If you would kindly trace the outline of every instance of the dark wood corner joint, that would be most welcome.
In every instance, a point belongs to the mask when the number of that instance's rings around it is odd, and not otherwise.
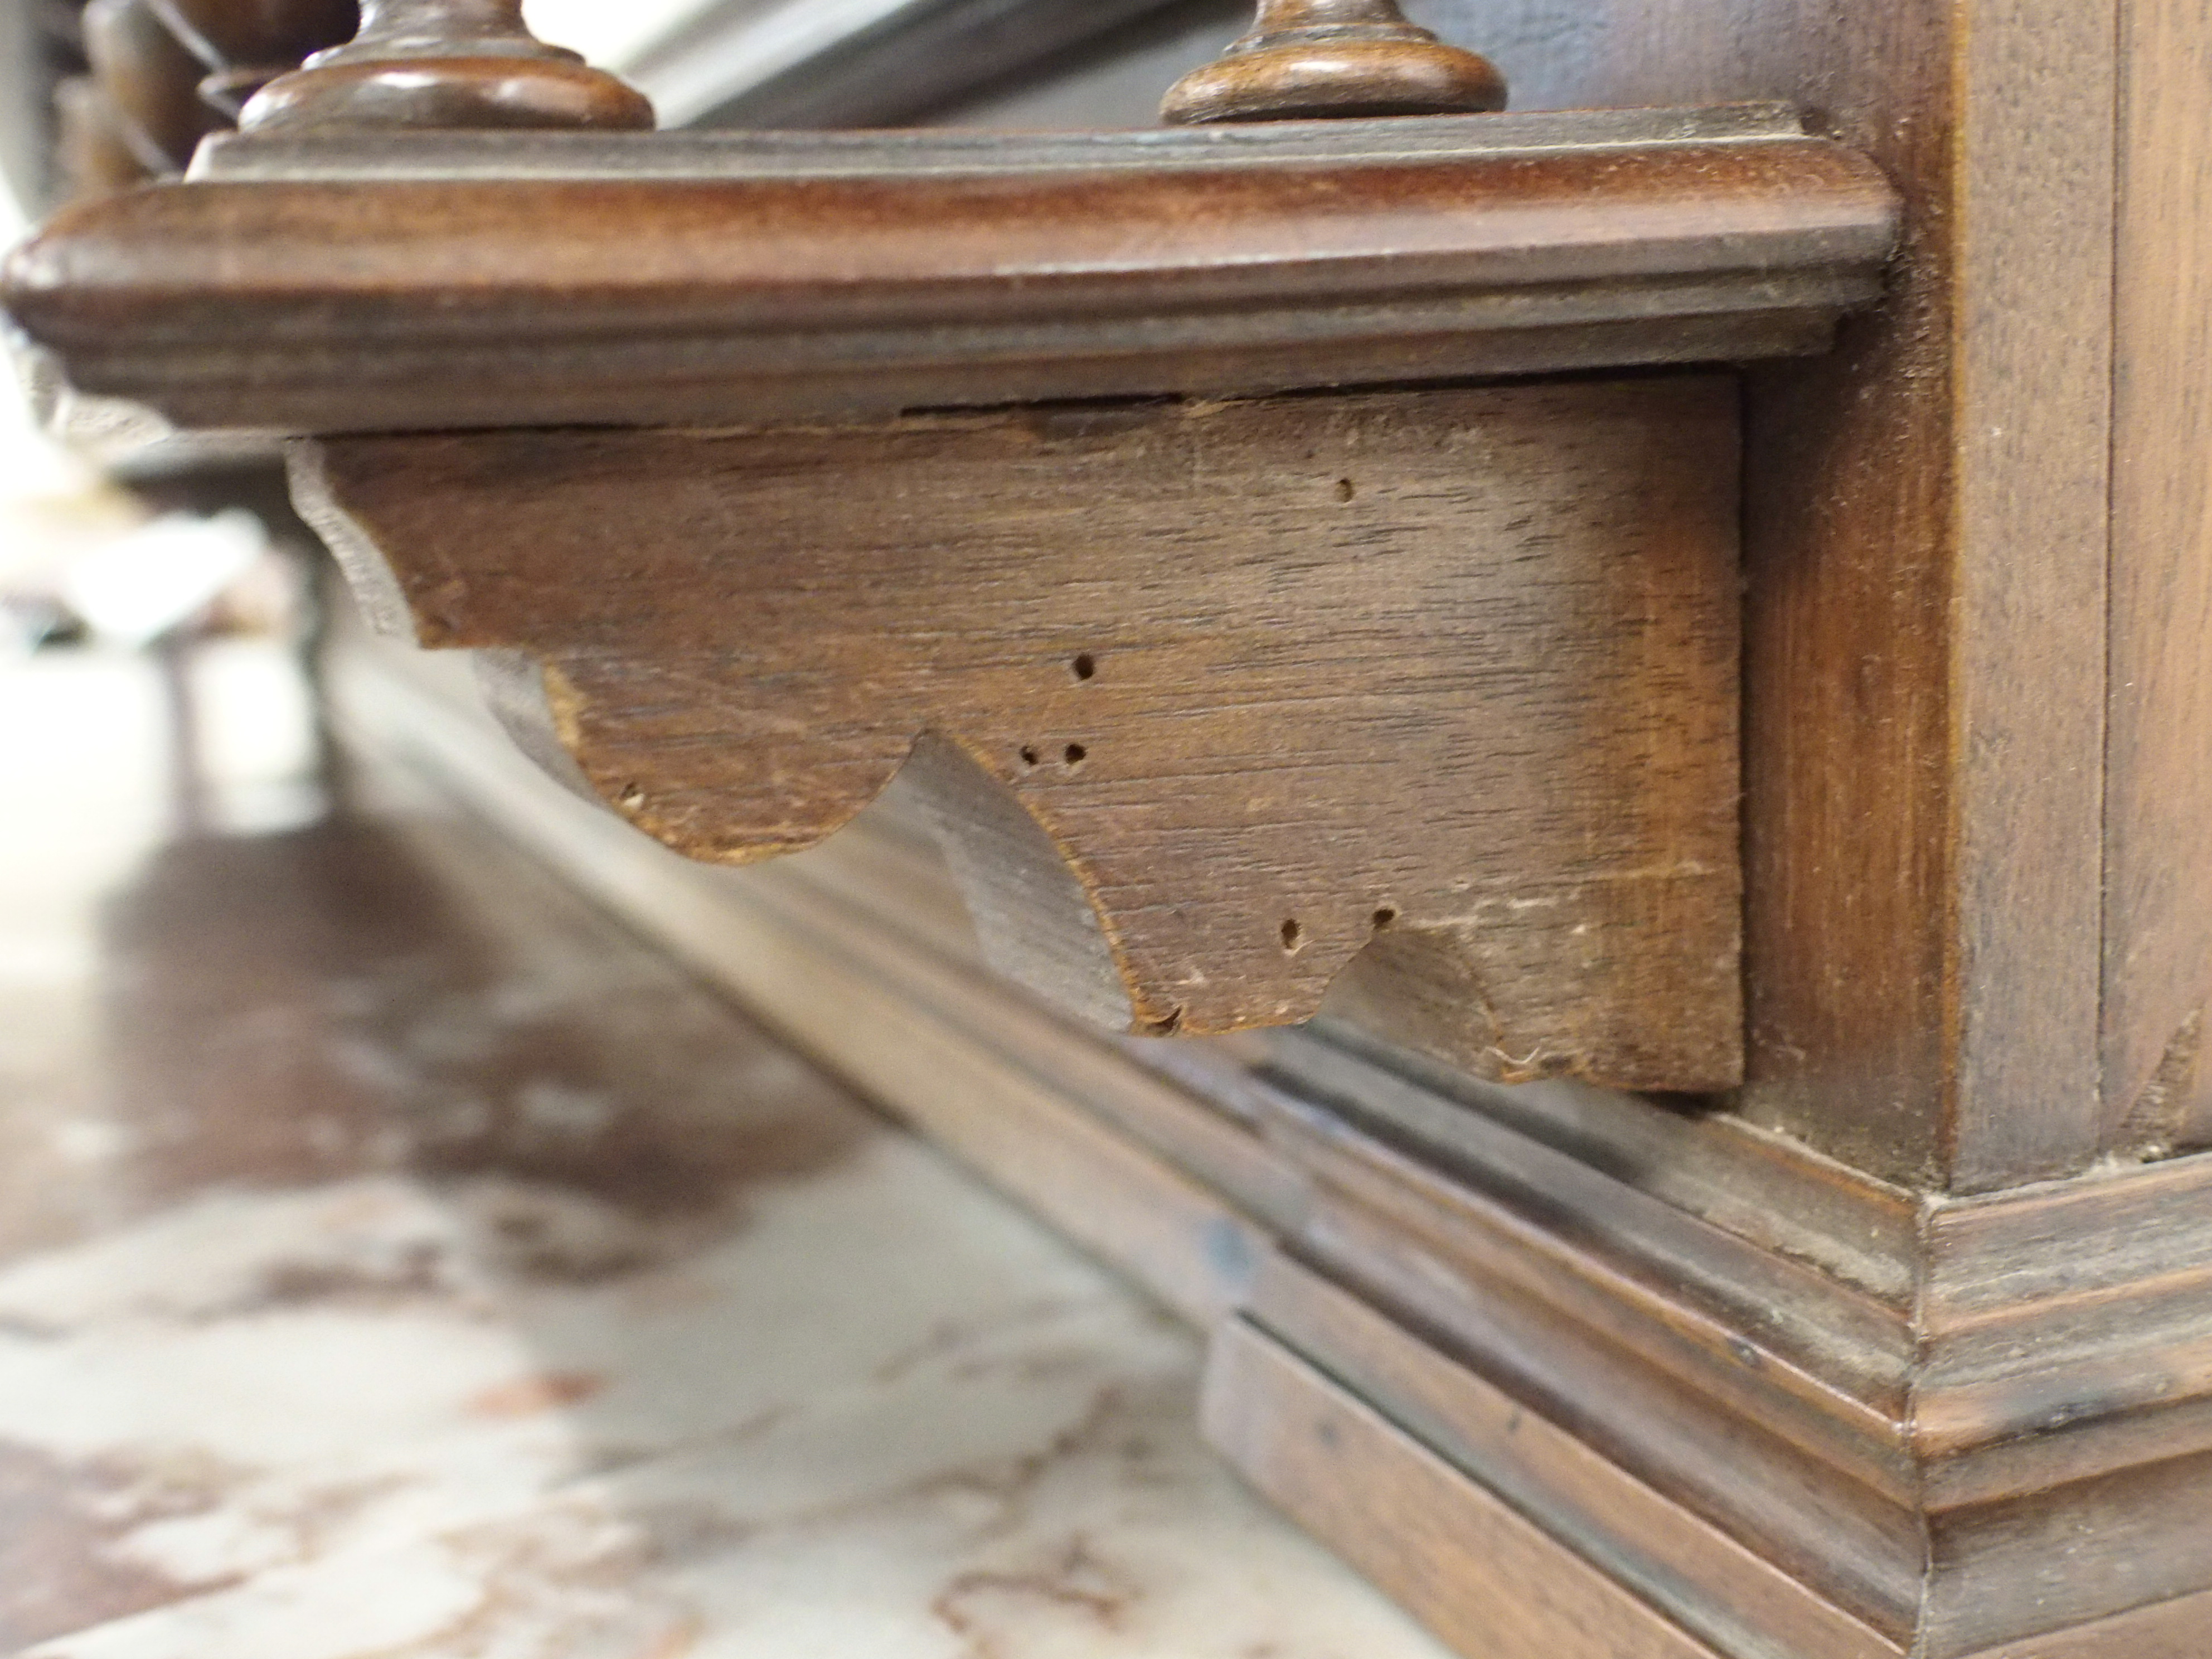
[[[1139,1032],[1220,1031],[1335,1012],[1485,1074],[1703,1091],[1740,1079],[1736,399],[1717,376],[1452,389],[1469,377],[1733,361],[1823,350],[1840,315],[1880,296],[1897,200],[1871,165],[1775,107],[1261,123],[1023,138],[974,133],[711,134],[362,131],[359,47],[398,52],[398,7],[369,7],[357,43],[268,87],[190,178],[66,210],[8,266],[7,306],[78,391],[135,401],[185,428],[250,428],[301,437],[296,493],[395,632],[486,653],[498,708],[541,761],[690,855],[738,862],[802,848],[836,830],[904,769],[927,796],[995,960],[1060,1005]],[[308,118],[320,85],[346,119]]]

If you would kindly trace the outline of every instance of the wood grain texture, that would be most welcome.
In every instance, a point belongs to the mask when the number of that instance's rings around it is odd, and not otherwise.
[[[1767,1560],[1625,1472],[1620,1466],[1344,1290],[1278,1253],[1262,1264],[1248,1310],[1253,1322],[1522,1513],[1541,1518],[1546,1529],[1724,1654],[1776,1651],[1796,1659],[1898,1659],[1903,1650]]]
[[[1972,1659],[2198,1659],[2204,1650],[2206,1630],[2212,1629],[2212,1593],[2166,1601],[2053,1635],[2002,1644]]]
[[[1716,1650],[1681,1630],[1255,1327],[1233,1322],[1215,1334],[1201,1411],[1209,1438],[1266,1494],[1296,1520],[1322,1531],[1351,1562],[1460,1652],[1491,1659],[1718,1659]]]
[[[1115,1259],[1194,1306],[1256,1306],[1324,1357],[1331,1376],[1486,1481],[1544,1532],[1677,1613],[1729,1659],[1773,1659],[1772,1641],[1738,1644],[1719,1619],[1794,1603],[1772,1572],[1803,1585],[1846,1634],[1855,1624],[1932,1659],[2088,1656],[2162,1659],[2212,1574],[2202,1542],[2212,1472],[2212,1393],[2205,1276],[2212,1259],[2212,1158],[2192,1158],[1969,1200],[1931,1201],[1878,1187],[1739,1121],[1568,1085],[1481,1086],[1371,1042],[1342,1048],[1343,1026],[1179,1045],[1083,1036],[986,975],[910,802],[890,801],[814,853],[741,872],[685,862],[562,793],[489,727],[417,708],[382,716],[456,790],[714,981],[765,1007],[835,1066],[848,1049],[866,1060],[868,1087],[968,1151]],[[1492,1467],[1415,1407],[1449,1399],[1518,1407],[1532,1445],[1558,1430],[1623,1479],[1694,1521],[1610,1540],[1577,1493]],[[1030,1153],[1024,1139],[1050,1127],[1020,1107],[1041,1097],[1215,1196],[1235,1227],[1156,1223],[1204,1209],[1085,1198],[1079,1138]],[[1272,1237],[1364,1306],[1340,1310],[1367,1335],[1329,1347],[1251,1274]],[[1707,1617],[1620,1553],[1634,1539],[1753,1557]],[[898,1009],[932,1035],[917,1065],[854,1027]],[[1363,1510],[1343,1505],[1310,1522],[1353,1553],[1377,1547]],[[981,1101],[1001,1121],[979,1134],[958,1103]],[[1644,1510],[1606,1504],[1602,1520],[1627,1528]],[[411,684],[441,659],[405,653]],[[1120,1154],[1100,1163],[1099,1183],[1115,1189]],[[1407,1345],[1429,1349],[1414,1389]]]
[[[2113,546],[2103,1064],[2105,1138],[2122,1151],[2158,1152],[2212,1144],[2212,1070],[2203,1060],[2206,1020],[2212,1016],[2212,139],[2203,115],[2212,95],[2212,20],[2188,0],[2127,0],[2121,179]]]
[[[1280,1063],[1271,1073],[1293,1101],[1268,1136],[1315,1183],[1293,1248],[1316,1267],[1530,1407],[1603,1449],[1617,1465],[1895,1642],[1936,1659],[2087,1622],[2212,1585],[2201,1522],[2212,1493],[2211,1158],[1927,1208],[1921,1220],[1914,1297],[1885,1308],[1854,1302],[1843,1285],[1782,1257],[1738,1258],[1741,1245],[1621,1188],[1644,1183],[1624,1143],[1557,1163],[1497,1119],[1422,1103],[1417,1090],[1338,1069]],[[1373,1355],[1330,1358],[1330,1371],[1379,1401],[1388,1378],[1362,1382]]]
[[[2093,914],[2098,884],[2099,630],[2087,626],[2102,580],[2104,418],[2097,362],[2109,332],[2114,9],[2110,1],[2021,0],[1966,9],[1939,0],[1844,7],[1825,0],[1539,0],[1504,9],[1483,0],[1407,0],[1415,22],[1480,46],[1507,71],[1522,110],[1761,96],[1791,100],[1881,165],[1908,200],[1908,242],[1882,313],[1850,325],[1834,357],[1753,374],[1747,410],[1747,939],[1753,1041],[1745,1112],[1884,1176],[1929,1186],[1992,1187],[2080,1167],[2096,1153]],[[2162,1055],[2187,1011],[2145,1043]],[[1030,100],[1021,118],[1049,124],[1052,106]]]
[[[56,219],[9,260],[4,300],[21,326],[64,360],[76,388],[144,401],[181,425],[318,432],[571,424],[656,425],[1131,394],[1239,392],[1656,362],[1729,361],[1823,349],[1840,313],[1875,300],[1895,225],[1889,187],[1860,158],[1765,108],[1237,126],[1009,141],[992,135],[392,136],[377,142],[243,137],[205,153],[194,185],[83,204]]]
[[[553,721],[596,790],[641,829],[694,857],[742,863],[797,850],[830,836],[908,765],[937,805],[994,962],[1079,1012],[1138,1031],[1207,1033],[1308,1018],[1330,994],[1347,1018],[1493,1076],[1575,1074],[1635,1087],[1705,1089],[1734,1080],[1741,1057],[1736,862],[1734,395],[1727,381],[1697,379],[1229,405],[1101,408],[733,434],[551,434],[330,441],[307,479],[314,523],[390,562],[422,644],[526,650],[544,665]]]
[[[1583,8],[1541,8],[1527,39],[1496,48],[1519,87],[1559,105],[1650,104],[1752,95],[1793,100],[1881,164],[1907,200],[1907,245],[1883,312],[1848,327],[1833,357],[1753,374],[1747,406],[1747,945],[1753,1046],[1744,1110],[1877,1173],[1916,1182],[1985,1186],[2077,1168],[2094,1155],[2094,1081],[2084,1057],[2098,990],[2081,965],[2084,898],[2099,879],[2094,830],[2098,648],[2078,605],[2101,569],[2103,404],[2055,373],[2091,374],[2109,300],[2109,85],[2114,33],[2108,0],[2017,0],[1968,8],[1938,0],[1840,7],[1829,0],[1605,0]],[[1417,21],[1477,38],[1493,9],[1455,3],[1417,9]]]
[[[1954,896],[1946,941],[1951,1097],[1944,1146],[1954,1190],[1985,1191],[2084,1169],[2100,1146],[2097,1124],[2106,646],[2081,620],[2105,613],[2109,552],[2113,185],[2118,0],[1998,0],[1962,15],[1957,46],[1960,98],[1953,356],[1956,457],[1949,750]]]

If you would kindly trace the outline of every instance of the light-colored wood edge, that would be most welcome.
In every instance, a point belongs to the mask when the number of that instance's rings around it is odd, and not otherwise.
[[[2203,1659],[2212,1649],[2212,1591],[2157,1603],[2069,1631],[2001,1644],[1972,1656],[1969,1659]]]
[[[1731,1654],[1776,1650],[1796,1659],[1894,1659],[1903,1650],[1784,1571],[1627,1473],[1607,1457],[1326,1279],[1277,1252],[1263,1265],[1254,1291],[1251,1319],[1322,1370],[1343,1380],[1401,1427],[1685,1626]]]
[[[1200,1415],[1208,1438],[1272,1501],[1331,1547],[1458,1652],[1486,1659],[1717,1659],[1721,1656],[1254,1326],[1240,1321],[1220,1328],[1211,1352]]]

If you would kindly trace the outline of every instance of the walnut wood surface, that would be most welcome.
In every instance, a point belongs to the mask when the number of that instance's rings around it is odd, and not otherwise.
[[[578,54],[538,40],[523,23],[522,0],[362,0],[360,30],[350,42],[318,54],[306,64],[260,88],[239,112],[239,125],[246,131],[510,129],[649,131],[655,120],[649,101],[616,76],[586,65]]]
[[[1764,1558],[1633,1477],[1587,1444],[1350,1293],[1276,1251],[1264,1259],[1248,1306],[1254,1322],[1369,1401],[1382,1413],[1528,1514],[1541,1515],[1549,1531],[1604,1563],[1614,1577],[1689,1631],[1730,1654],[1771,1650],[1799,1659],[1898,1659],[1903,1650]],[[1245,1409],[1249,1403],[1230,1400],[1226,1410]]]
[[[269,82],[294,69],[307,57],[348,40],[359,27],[359,10],[354,0],[149,0],[173,34],[199,58],[210,74],[198,86],[201,100],[234,120],[246,101]]]
[[[1233,1322],[1216,1333],[1201,1413],[1208,1434],[1261,1492],[1299,1522],[1327,1536],[1342,1554],[1459,1652],[1490,1659],[1721,1659],[1717,1650],[1692,1638],[1331,1380],[1253,1327]]]
[[[2114,505],[2103,1056],[2107,1138],[2129,1151],[2161,1152],[2212,1144],[2212,1072],[2203,1057],[2212,1001],[2212,397],[2205,390],[2212,352],[2212,139],[2203,115],[2212,95],[2212,21],[2191,0],[2133,0],[2129,6],[2122,146]]]
[[[2198,1158],[1962,1201],[1928,1200],[1883,1188],[1745,1124],[1556,1083],[1500,1089],[1296,1032],[1177,1045],[1082,1037],[978,973],[945,876],[904,828],[878,811],[815,853],[746,872],[687,864],[563,795],[485,726],[459,726],[412,693],[355,699],[454,788],[641,927],[827,1057],[860,1056],[870,1091],[946,1133],[1099,1249],[1187,1304],[1196,1284],[1218,1305],[1249,1305],[1409,1440],[1489,1490],[1734,1659],[1852,1642],[1854,1627],[1938,1659],[2195,1659],[2212,1565],[2202,1549],[2212,1425],[2203,1275],[2212,1268],[2212,1161]],[[1023,1151],[1014,1100],[1057,1099],[1225,1196],[1244,1223],[1217,1234],[1178,1206],[1085,1201],[1079,1164]],[[1372,1562],[1396,1535],[1355,1504],[1309,1510],[1321,1535]],[[1260,1218],[1324,1288],[1293,1304],[1252,1250]],[[1237,1391],[1231,1449],[1304,1433],[1296,1420],[1267,1422],[1274,1395]],[[971,1082],[982,1055],[1028,1079],[1021,1091]],[[950,1109],[980,1089],[993,1109],[980,1119]],[[1756,1561],[1705,1576],[1739,1550]],[[1098,1177],[1118,1193],[1121,1154]],[[439,659],[408,653],[410,679]],[[1510,1617],[1518,1586],[1489,1602]]]
[[[556,434],[329,441],[307,489],[312,520],[389,562],[422,643],[526,650],[544,664],[553,721],[595,789],[641,828],[693,856],[738,863],[793,851],[828,836],[909,765],[942,814],[994,958],[1072,1008],[1140,1031],[1206,1033],[1307,1018],[1346,970],[1334,1005],[1370,1028],[1496,1077],[1576,1074],[1627,1086],[1707,1089],[1732,1081],[1741,1054],[1737,932],[1734,391],[1727,381],[1691,379],[1190,407],[1108,407],[727,434]]]
[[[88,204],[60,216],[9,262],[5,301],[26,331],[61,356],[76,388],[143,400],[181,424],[318,431],[589,423],[639,425],[1131,393],[1242,392],[1540,368],[1751,357],[1820,349],[1841,311],[1874,301],[1895,228],[1889,189],[1862,161],[1774,109],[1201,129],[1009,143],[986,136],[490,137],[291,144],[240,138],[210,155],[196,185]]]
[[[1814,0],[1599,0],[1496,51],[1520,85],[1559,105],[1640,105],[1754,94],[1796,100],[1881,165],[1907,199],[1908,237],[1889,304],[1847,331],[1834,357],[1754,374],[1747,405],[1747,944],[1752,1044],[1745,1111],[1872,1170],[1915,1182],[1984,1188],[2083,1167],[2097,1152],[2094,970],[2103,650],[2094,626],[2104,566],[2104,399],[2091,393],[2109,320],[2112,0],[2013,0],[1964,9],[1943,0],[1845,6]],[[1416,12],[1419,21],[1477,38],[1494,9],[1443,3]]]

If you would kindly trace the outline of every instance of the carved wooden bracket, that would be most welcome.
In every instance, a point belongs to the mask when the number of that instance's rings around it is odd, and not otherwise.
[[[475,44],[419,68],[487,122],[634,119],[587,72],[527,42],[507,0],[369,6],[361,40],[260,93],[244,133],[204,144],[191,179],[69,209],[9,262],[6,304],[76,389],[145,404],[179,426],[298,435],[295,487],[386,625],[424,644],[485,651],[494,703],[544,763],[684,853],[742,862],[818,842],[904,772],[927,798],[994,958],[1062,1005],[1137,1031],[1219,1031],[1332,1012],[1490,1074],[1707,1091],[1739,1079],[1735,395],[1713,376],[1417,390],[1472,375],[1732,361],[1824,349],[1840,315],[1878,297],[1897,202],[1871,167],[1774,107],[1231,125],[1111,135],[366,132],[416,81],[379,68],[434,13]],[[1435,55],[1376,0],[1273,8],[1273,92],[1304,97],[1311,47],[1384,43],[1410,98]]]
[[[904,418],[879,425],[678,433],[562,433],[327,440],[301,453],[295,491],[391,627],[423,643],[525,653],[501,659],[495,702],[526,747],[690,856],[741,863],[801,848],[833,832],[906,767],[926,792],[994,957],[1066,1006],[1134,1030],[1213,1032],[1310,1017],[1357,957],[1337,1001],[1401,1037],[1505,1077],[1571,1073],[1679,1089],[1720,1087],[1738,1065],[1734,393],[1726,380],[1698,380]]]

